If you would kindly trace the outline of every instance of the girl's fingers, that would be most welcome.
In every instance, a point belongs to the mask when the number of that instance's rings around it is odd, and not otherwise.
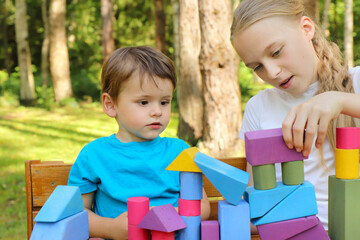
[[[307,123],[305,133],[305,138],[304,143],[303,154],[304,156],[308,156],[311,150],[314,139],[318,130],[319,115],[318,112],[313,112],[308,116]]]
[[[308,115],[306,111],[301,111],[301,108],[298,113],[292,128],[293,136],[293,140],[294,146],[296,149],[296,151],[300,152],[303,150],[304,140],[304,132],[306,125],[308,121]]]
[[[293,147],[293,142],[292,127],[296,117],[296,114],[294,109],[291,109],[288,114],[285,118],[282,124],[282,128],[283,136],[285,142],[289,149],[292,149]]]
[[[318,133],[315,145],[317,148],[321,147],[325,140],[326,135],[329,123],[331,119],[331,117],[327,116],[320,118],[318,129]]]

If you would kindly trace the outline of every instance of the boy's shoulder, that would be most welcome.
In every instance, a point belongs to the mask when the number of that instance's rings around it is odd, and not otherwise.
[[[161,141],[165,144],[175,145],[182,146],[184,148],[189,148],[189,145],[183,140],[178,138],[166,137],[161,137]]]
[[[111,142],[114,142],[114,134],[111,134],[113,135],[98,138],[88,143],[83,147],[86,148],[93,148],[104,147],[104,145],[108,145],[113,143]]]

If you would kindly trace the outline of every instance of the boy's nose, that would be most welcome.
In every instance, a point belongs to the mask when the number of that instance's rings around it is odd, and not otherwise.
[[[162,110],[160,104],[154,104],[151,110],[151,115],[154,116],[161,116],[162,114]]]

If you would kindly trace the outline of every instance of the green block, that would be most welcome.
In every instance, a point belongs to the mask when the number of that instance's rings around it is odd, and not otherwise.
[[[329,205],[328,203],[329,211],[328,219],[329,221],[329,230],[328,232],[331,240],[358,240],[360,237],[360,225],[359,227],[360,219],[360,179],[353,179],[349,180],[343,179],[339,179],[334,176],[329,176]]]
[[[281,163],[282,171],[282,178],[283,184],[288,185],[299,185],[304,183],[304,167],[303,160],[299,160],[301,161],[297,161],[285,162]]]
[[[276,187],[276,181],[275,164],[268,164],[264,165],[252,166],[253,175],[254,187],[257,190],[266,190],[271,189]]]

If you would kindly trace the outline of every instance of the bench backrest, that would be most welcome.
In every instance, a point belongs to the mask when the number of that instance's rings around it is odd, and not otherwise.
[[[30,238],[32,230],[34,226],[34,218],[53,191],[57,185],[67,185],[68,177],[72,164],[64,164],[64,162],[58,161],[49,161],[31,160],[25,162],[26,191],[27,199],[27,229],[28,239]],[[211,214],[210,219],[214,220],[217,219],[218,211],[217,205],[219,200],[223,200],[222,196],[204,175],[203,180],[204,188],[210,201],[211,207]],[[246,169],[246,158],[228,158],[219,160],[245,171]],[[259,239],[253,237],[251,239]]]

